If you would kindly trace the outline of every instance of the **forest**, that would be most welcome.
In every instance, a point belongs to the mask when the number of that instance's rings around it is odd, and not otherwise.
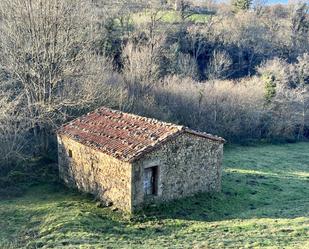
[[[236,0],[231,3],[217,3],[213,1],[162,1],[40,0],[1,0],[0,7],[0,143],[1,164],[6,166],[32,157],[43,156],[53,157],[55,152],[55,131],[63,123],[100,106],[106,106],[188,126],[195,129],[219,135],[233,143],[245,143],[256,140],[277,141],[290,141],[303,140],[309,137],[308,107],[309,103],[309,14],[307,2],[297,2],[286,5],[268,5],[261,1]]]

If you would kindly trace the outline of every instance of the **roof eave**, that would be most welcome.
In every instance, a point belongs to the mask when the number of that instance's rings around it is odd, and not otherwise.
[[[133,163],[133,162],[137,161],[142,158],[142,157],[148,153],[152,152],[153,151],[159,147],[167,142],[172,140],[174,138],[183,133],[184,131],[185,130],[181,129],[176,132],[166,137],[160,141],[159,141],[153,145],[146,148],[142,150],[137,154],[130,158],[127,162]]]
[[[210,134],[203,132],[199,132],[186,127],[185,129],[184,127],[184,131],[190,134],[202,137],[210,140],[219,142],[224,143],[226,143],[226,140],[224,138]]]
[[[186,127],[182,126],[180,130],[177,132],[169,136],[152,146],[150,146],[140,151],[139,153],[128,160],[126,162],[132,163],[137,161],[147,154],[153,151],[162,145],[176,137],[180,135],[181,134],[187,133],[204,138],[217,142],[224,143],[226,143],[226,140],[224,138],[217,136],[216,136],[202,132],[199,132]]]

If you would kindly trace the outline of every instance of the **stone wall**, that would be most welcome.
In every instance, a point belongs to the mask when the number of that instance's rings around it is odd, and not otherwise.
[[[75,187],[84,192],[92,193],[104,201],[113,203],[117,207],[122,210],[131,212],[131,179],[132,165],[129,163],[123,162],[98,151],[83,145],[65,136],[58,136],[58,154],[60,178],[62,178],[68,186]],[[72,150],[72,158],[69,157],[69,150]]]
[[[83,192],[88,192],[98,196],[101,200],[111,202],[117,207],[122,210],[130,212],[141,207],[145,203],[171,200],[191,195],[198,192],[221,191],[221,166],[223,155],[223,143],[215,141],[187,133],[184,133],[167,142],[157,149],[145,155],[137,161],[132,163],[123,162],[75,141],[65,136],[58,136],[58,146],[59,168],[60,176],[68,186],[76,187]],[[157,195],[144,197],[143,178],[144,180],[144,168],[158,166],[158,184]],[[72,150],[72,157],[69,157],[69,150]]]
[[[184,133],[163,145],[158,149],[146,155],[138,161],[133,164],[133,187],[132,192],[133,208],[139,208],[143,203],[170,200],[188,196],[198,192],[221,191],[221,167],[223,155],[223,143],[214,141],[197,136],[188,133]],[[158,188],[157,195],[145,198],[143,191],[143,172],[146,167],[158,166],[159,173],[158,182]]]

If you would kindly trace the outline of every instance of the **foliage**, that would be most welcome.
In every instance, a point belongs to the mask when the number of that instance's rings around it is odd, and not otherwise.
[[[250,8],[252,4],[252,0],[233,0],[232,2],[233,6],[237,9],[235,10],[249,10],[249,8]]]
[[[40,1],[5,0],[0,3],[1,22],[0,27],[1,38],[0,49],[1,76],[0,87],[1,96],[5,95],[11,107],[11,123],[6,126],[9,131],[4,134],[0,133],[0,142],[5,139],[22,127],[29,136],[24,137],[30,145],[28,153],[41,154],[49,152],[53,146],[52,137],[54,129],[73,115],[80,114],[96,105],[111,104],[119,95],[116,85],[111,84],[114,73],[108,59],[95,53],[92,46],[97,41],[97,33],[92,24],[93,18],[90,2],[84,0],[72,1],[68,0],[57,2],[49,0],[44,2]],[[15,151],[20,152],[21,142]],[[10,151],[5,153],[4,157],[11,155]],[[1,120],[8,116],[2,117],[6,112],[2,112]]]
[[[212,12],[180,0],[177,10],[168,9],[166,2],[174,5],[176,1],[138,1],[62,0],[1,0],[0,5],[0,175],[0,248],[16,248],[113,247],[206,247],[307,247],[308,200],[307,143],[275,146],[237,147],[226,151],[223,193],[216,195],[203,194],[157,207],[149,207],[148,211],[130,220],[108,209],[98,209],[92,200],[66,190],[56,183],[54,164],[32,159],[49,153],[53,162],[57,157],[50,151],[56,151],[54,131],[64,122],[102,105],[108,106],[184,125],[223,136],[230,141],[242,143],[257,139],[294,141],[309,139],[309,67],[308,4],[297,4],[269,6],[257,5],[250,11],[233,11],[231,5],[208,3]],[[236,0],[239,9],[249,10],[250,0]]]
[[[4,200],[10,198],[23,195],[26,190],[31,186],[35,186],[44,183],[54,184],[58,184],[58,168],[56,164],[52,161],[45,158],[37,158],[35,159],[31,159],[25,160],[10,167],[6,168],[2,166],[0,169],[0,198]]]
[[[89,197],[78,194],[65,189],[61,186],[44,184],[32,187],[21,197],[0,201],[0,248],[7,248],[137,248],[173,248],[196,247],[227,248],[244,247],[263,248],[267,247],[282,248],[308,248],[308,217],[309,213],[308,184],[309,143],[296,143],[276,145],[258,145],[250,147],[239,146],[226,148],[224,163],[222,192],[215,194],[202,194],[158,206],[149,207],[145,212],[133,217],[124,216],[117,212],[113,212],[110,208],[98,208],[94,200]]]
[[[209,2],[204,5],[187,1],[120,1],[116,3],[108,1],[68,0],[61,1],[45,0],[2,0],[0,4],[1,21],[0,26],[0,140],[1,164],[10,165],[33,156],[43,155],[55,150],[55,131],[62,123],[102,105],[178,123],[220,135],[236,143],[254,139],[305,139],[309,137],[308,112],[308,80],[309,76],[308,57],[309,46],[307,4],[292,4],[285,6],[265,6],[260,2],[250,11],[241,11],[234,13],[230,5]],[[169,7],[178,5],[175,11]]]
[[[276,86],[274,77],[269,75],[263,75],[262,78],[264,82],[265,86],[265,100],[266,104],[272,103],[271,102],[274,97],[275,97],[276,93]]]

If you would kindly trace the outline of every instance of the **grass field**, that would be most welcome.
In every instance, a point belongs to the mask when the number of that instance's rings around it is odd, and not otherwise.
[[[219,194],[200,194],[194,197],[181,200],[157,207],[153,207],[133,218],[124,216],[107,208],[97,208],[93,199],[65,189],[59,185],[53,185],[49,184],[33,186],[21,197],[1,200],[0,205],[0,248],[309,248],[309,143],[299,143],[280,145],[263,145],[248,147],[231,147],[226,149],[224,162],[223,185],[223,191]]]
[[[161,11],[157,13],[157,17],[161,22],[173,24],[174,23],[179,23],[181,20],[181,16],[179,12],[177,11],[172,10],[168,10],[166,11]],[[195,23],[204,23],[208,20],[210,15],[209,14],[197,13],[186,13],[186,20]],[[150,22],[150,16],[148,12],[144,11],[144,12],[135,13],[131,18],[132,18],[133,23],[137,24]]]

